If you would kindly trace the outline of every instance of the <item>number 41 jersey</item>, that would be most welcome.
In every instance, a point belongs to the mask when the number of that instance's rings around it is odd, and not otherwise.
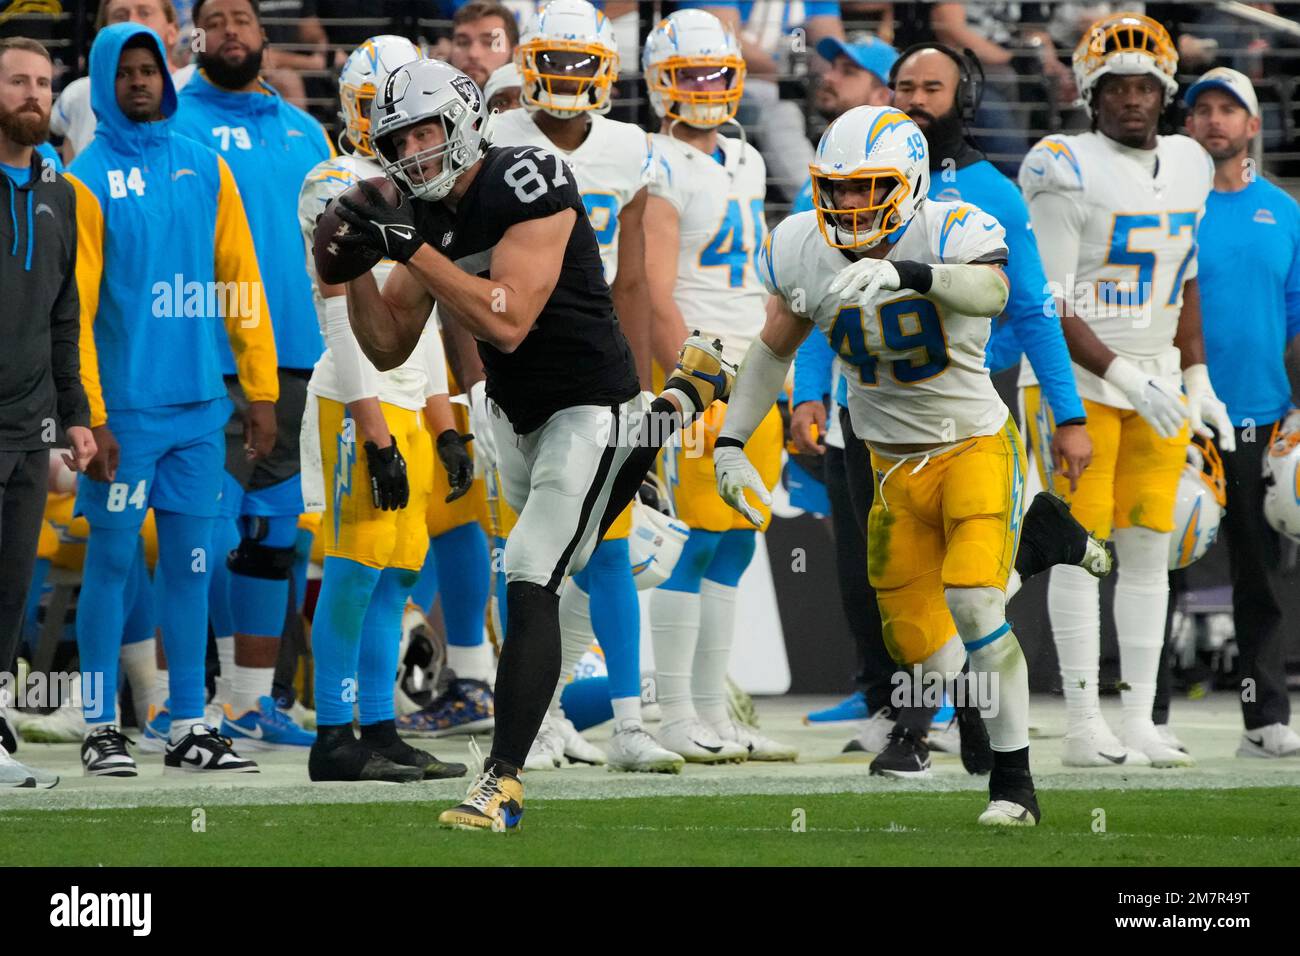
[[[767,171],[758,150],[739,139],[718,135],[717,141],[722,161],[682,141],[663,134],[652,135],[653,168],[649,191],[671,203],[679,217],[679,259],[674,298],[688,329],[722,341],[724,358],[738,365],[764,323],[766,295],[756,271],[756,254],[767,232],[763,213]]]
[[[964,315],[909,290],[879,293],[866,309],[844,304],[828,287],[839,272],[854,261],[845,251],[828,246],[820,231],[815,210],[790,216],[773,230],[759,256],[760,275],[768,289],[782,297],[794,313],[813,320],[845,364],[849,409],[856,436],[871,443],[914,445],[950,443],[998,432],[1004,425],[1009,412],[992,385],[985,364],[985,348],[991,327],[991,317]],[[925,201],[886,255],[887,260],[945,264],[972,263],[1005,264],[1008,255],[1003,227],[992,217],[968,203]]]
[[[415,224],[422,238],[469,275],[489,278],[494,248],[513,225],[573,209],[577,216],[567,241],[557,282],[530,331],[515,350],[507,354],[480,340],[477,346],[485,368],[487,395],[503,410],[517,434],[525,434],[541,426],[557,410],[582,405],[615,405],[628,401],[640,391],[630,348],[616,317],[604,275],[599,247],[571,169],[556,155],[531,146],[488,149],[473,180],[453,212],[442,202],[413,201]],[[443,324],[457,321],[454,315],[447,315]]]

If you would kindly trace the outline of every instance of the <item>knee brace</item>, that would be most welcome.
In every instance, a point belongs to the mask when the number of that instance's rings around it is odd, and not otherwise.
[[[962,641],[971,652],[991,643],[1010,630],[1005,614],[1005,593],[996,588],[985,587],[981,588],[946,588],[944,594],[945,600]]]
[[[232,573],[265,580],[287,580],[290,576],[295,558],[295,548],[272,548],[244,538],[227,559],[227,567]]]

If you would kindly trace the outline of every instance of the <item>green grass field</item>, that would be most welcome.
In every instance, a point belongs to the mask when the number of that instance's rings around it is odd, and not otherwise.
[[[507,835],[440,830],[434,820],[447,801],[287,805],[218,805],[205,809],[206,832],[194,832],[190,807],[143,807],[82,810],[27,809],[15,804],[0,812],[0,828],[23,838],[0,841],[0,865],[146,866],[313,865],[425,866],[480,865],[708,865],[1282,866],[1300,860],[1300,790],[1288,788],[1253,789],[1132,791],[1078,790],[1042,794],[1045,822],[1037,829],[991,830],[975,825],[984,798],[971,792],[786,795],[670,796],[596,800],[539,800],[527,802],[523,830]],[[1093,832],[1098,810],[1104,811],[1104,832]]]

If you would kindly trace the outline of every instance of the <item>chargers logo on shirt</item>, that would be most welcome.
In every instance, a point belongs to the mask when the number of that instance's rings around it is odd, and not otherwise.
[[[1260,208],[1255,213],[1252,220],[1257,223],[1268,224],[1276,224],[1276,220],[1271,210],[1267,208]]]

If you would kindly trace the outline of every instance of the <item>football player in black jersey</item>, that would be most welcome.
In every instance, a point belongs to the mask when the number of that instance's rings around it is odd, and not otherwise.
[[[614,312],[596,241],[571,171],[556,155],[533,147],[489,148],[483,137],[482,94],[469,78],[441,61],[418,60],[393,72],[376,96],[371,115],[372,140],[403,201],[393,207],[371,183],[339,196],[337,214],[356,231],[340,240],[380,252],[399,263],[381,291],[368,271],[346,285],[351,323],[362,349],[381,371],[398,366],[413,351],[434,302],[439,308],[454,374],[467,389],[486,376],[486,402],[471,411],[481,446],[490,436],[507,498],[520,517],[506,548],[508,638],[498,661],[494,746],[463,803],[439,816],[441,824],[465,828],[511,829],[522,816],[523,791],[518,776],[558,679],[560,666],[559,589],[565,577],[581,569],[605,531],[634,495],[659,450],[678,426],[728,394],[733,371],[722,362],[720,345],[689,338],[663,393],[645,408],[629,347]],[[477,357],[461,344],[476,339]]]

